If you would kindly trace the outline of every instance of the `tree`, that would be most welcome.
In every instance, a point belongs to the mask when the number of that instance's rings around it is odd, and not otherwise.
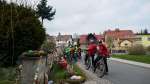
[[[0,48],[0,65],[7,66],[14,64],[14,66],[19,57],[22,53],[28,50],[36,50],[40,48],[43,43],[43,42],[45,39],[46,34],[45,33],[45,29],[43,28],[41,23],[35,13],[37,12],[30,7],[26,7],[22,5],[18,6],[17,4],[12,3],[10,4],[6,3],[5,6],[1,5],[0,4],[0,8],[3,8],[3,10],[0,9],[0,45],[1,43]],[[13,39],[12,36],[12,32],[10,31],[11,26],[11,22],[12,20],[13,31]],[[12,49],[14,52],[14,56],[12,56]],[[13,7],[12,10],[12,15],[11,14],[11,7]],[[11,42],[14,41],[13,43]],[[10,18],[12,17],[12,19]],[[12,47],[13,46],[15,47]]]
[[[140,34],[143,34],[143,30],[141,28]]]
[[[111,36],[107,36],[106,38],[106,42],[108,46],[109,49],[110,47],[110,50],[113,46],[113,38]]]
[[[144,29],[144,34],[148,34],[148,30],[146,29]]]
[[[6,1],[4,0],[0,0],[0,5],[6,4]]]
[[[129,54],[132,55],[145,55],[146,54],[146,50],[142,44],[136,44],[134,45],[128,49]]]
[[[40,18],[41,16],[42,24],[43,26],[43,20],[45,19],[49,20],[53,20],[54,18],[54,16],[56,12],[56,10],[53,11],[53,7],[51,6],[47,6],[47,0],[41,0],[39,4],[37,6],[37,14]]]
[[[53,42],[49,41],[45,41],[41,48],[43,50],[48,54],[49,53],[53,52],[55,50],[56,44]]]

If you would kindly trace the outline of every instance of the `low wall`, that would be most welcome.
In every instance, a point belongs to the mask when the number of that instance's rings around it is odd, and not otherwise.
[[[46,71],[46,57],[23,57],[22,60],[22,75],[21,84],[34,84],[34,83],[36,79],[38,79],[36,80],[41,82],[38,84],[43,84],[44,82],[44,74]]]

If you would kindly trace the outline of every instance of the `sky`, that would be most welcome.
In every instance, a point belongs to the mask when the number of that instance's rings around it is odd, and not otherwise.
[[[112,30],[116,28],[125,29],[129,29],[134,31],[132,32],[140,32],[142,28],[143,29],[147,28],[149,31],[150,33],[150,0],[48,0],[48,5],[49,5],[53,6],[56,10],[56,12],[55,19],[51,21],[45,20],[44,21],[44,27],[45,27],[48,34],[52,35],[56,35],[60,32],[63,34],[71,34],[76,33],[81,34],[94,33],[94,32],[98,34],[103,32],[109,29],[113,29]],[[30,3],[38,3],[38,0],[26,0]]]

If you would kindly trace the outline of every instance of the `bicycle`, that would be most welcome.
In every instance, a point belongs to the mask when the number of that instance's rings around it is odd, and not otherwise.
[[[92,61],[88,55],[87,50],[88,49],[83,49],[82,51],[84,54],[84,60],[85,68],[88,70],[92,64]]]
[[[105,74],[106,73],[106,69],[104,61],[104,57],[102,57],[96,64],[94,69],[94,73],[96,73],[98,77],[102,78]]]
[[[92,61],[92,57],[88,56],[88,54],[86,55],[87,59],[85,61],[85,65],[87,70],[89,70],[91,68],[94,73],[94,67]]]
[[[92,65],[92,58],[91,57],[87,57],[87,60],[85,62],[86,69],[89,70],[89,69]]]

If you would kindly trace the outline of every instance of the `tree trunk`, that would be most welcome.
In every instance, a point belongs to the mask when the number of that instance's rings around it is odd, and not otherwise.
[[[42,27],[43,25],[43,20],[45,20],[41,17],[42,23]]]

